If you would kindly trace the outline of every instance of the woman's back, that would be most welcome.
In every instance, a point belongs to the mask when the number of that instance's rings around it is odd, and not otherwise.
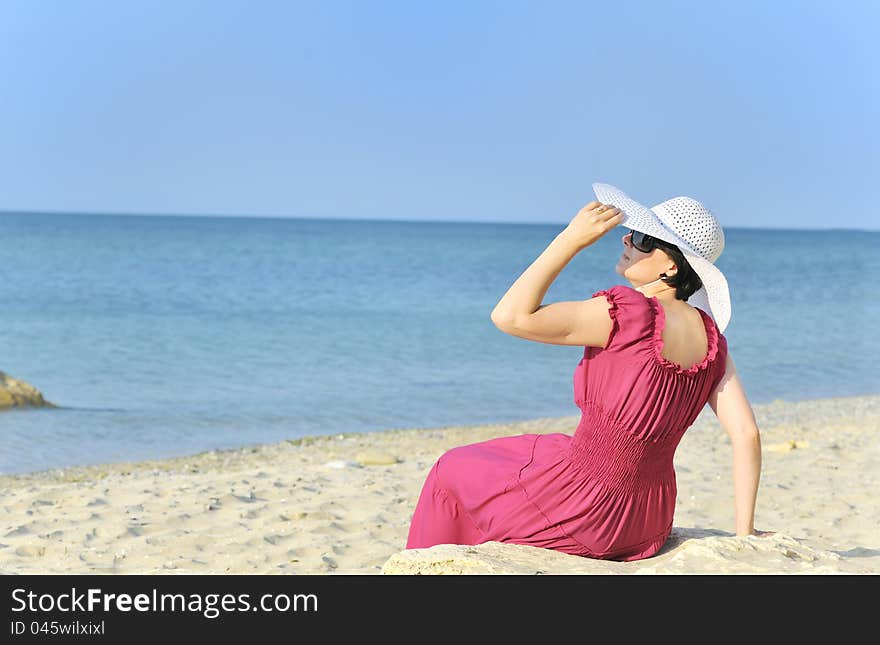
[[[663,309],[664,322],[661,334],[661,355],[667,360],[684,369],[689,369],[703,361],[709,350],[709,342],[703,318],[696,308],[686,303],[679,301],[675,304],[669,303],[665,304],[658,299],[658,303]]]

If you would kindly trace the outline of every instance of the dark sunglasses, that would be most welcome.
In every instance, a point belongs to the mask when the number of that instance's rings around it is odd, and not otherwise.
[[[630,237],[632,246],[641,252],[648,253],[657,247],[657,239],[649,235],[639,231],[631,230],[630,233]]]

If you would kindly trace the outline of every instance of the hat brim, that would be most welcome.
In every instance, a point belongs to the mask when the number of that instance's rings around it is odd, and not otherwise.
[[[727,326],[731,317],[731,308],[728,283],[725,277],[715,264],[707,260],[664,224],[654,211],[636,201],[614,186],[596,182],[592,186],[598,202],[615,206],[625,214],[619,225],[647,234],[677,246],[703,282],[703,286],[688,298],[687,303],[709,313],[722,333]]]

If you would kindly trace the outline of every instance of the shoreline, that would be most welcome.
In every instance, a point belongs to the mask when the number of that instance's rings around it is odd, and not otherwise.
[[[170,469],[173,463],[213,455],[258,451],[288,444],[296,445],[307,444],[321,440],[337,439],[341,435],[347,438],[361,436],[384,435],[390,433],[425,432],[477,428],[527,427],[544,424],[565,424],[575,419],[573,430],[581,416],[576,412],[570,415],[547,417],[538,417],[494,423],[454,424],[435,426],[402,426],[362,432],[346,432],[306,435],[293,439],[287,438],[272,442],[248,444],[225,448],[218,448],[162,457],[102,462],[91,464],[73,464],[20,472],[0,473],[0,490],[14,480],[30,478],[63,481],[81,481],[91,471],[103,472],[109,470]],[[803,415],[826,404],[843,405],[850,402],[856,405],[867,404],[880,404],[880,393],[809,399],[790,400],[777,398],[768,403],[752,404],[760,430],[763,420],[775,425],[794,414]],[[712,411],[707,404],[688,431],[692,430],[708,416],[720,428]],[[787,406],[797,406],[797,412],[787,410]],[[572,430],[553,430],[564,432]]]
[[[0,504],[5,512],[0,528],[0,573],[277,573],[378,574],[387,559],[404,548],[410,518],[427,471],[442,452],[455,446],[513,434],[563,432],[571,435],[581,417],[574,415],[483,425],[399,428],[363,433],[328,434],[160,459],[78,466],[0,476]],[[764,457],[755,528],[785,533],[815,548],[833,551],[855,571],[880,572],[880,504],[874,495],[880,476],[880,448],[875,436],[880,427],[880,394],[797,401],[778,400],[752,406],[762,435]],[[679,489],[674,525],[733,532],[733,502],[729,440],[708,405],[684,436],[674,458]],[[626,570],[635,571],[651,562],[647,559]]]

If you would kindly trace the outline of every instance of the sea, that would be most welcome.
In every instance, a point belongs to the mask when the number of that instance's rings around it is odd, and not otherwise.
[[[501,333],[491,322],[489,314],[502,295],[565,226],[545,224],[42,213],[4,213],[0,215],[0,295],[3,335],[0,347],[0,371],[36,386],[57,409],[11,409],[0,414],[0,475],[92,464],[153,459],[322,435],[514,421],[577,415],[571,379],[584,348],[537,343]],[[725,228],[726,247],[717,264],[729,280],[733,314],[725,336],[751,404],[880,393],[878,326],[880,315],[880,231]],[[625,231],[619,228],[576,255],[551,286],[543,302],[589,299],[595,291],[628,282],[614,271]]]

